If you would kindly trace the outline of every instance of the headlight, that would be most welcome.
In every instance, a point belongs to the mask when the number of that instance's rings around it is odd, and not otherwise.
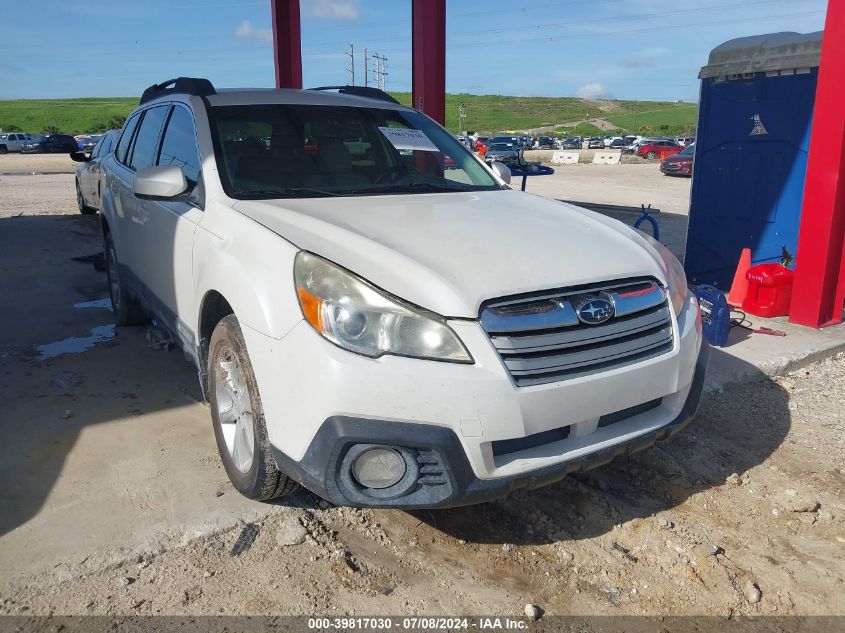
[[[317,332],[338,346],[353,352],[375,358],[385,354],[472,364],[473,360],[457,336],[441,317],[412,306],[376,288],[360,278],[320,257],[301,251],[295,258],[295,283],[299,301],[304,317]]]
[[[676,257],[662,244],[651,236],[641,231],[640,232],[641,236],[656,250],[662,261],[662,267],[666,276],[670,298],[675,314],[679,315],[685,304],[688,290],[686,274],[682,265]]]

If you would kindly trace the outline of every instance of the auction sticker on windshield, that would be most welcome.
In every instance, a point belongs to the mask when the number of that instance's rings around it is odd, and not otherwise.
[[[438,148],[422,131],[408,128],[400,128],[380,127],[378,128],[397,150],[417,150],[439,152]]]

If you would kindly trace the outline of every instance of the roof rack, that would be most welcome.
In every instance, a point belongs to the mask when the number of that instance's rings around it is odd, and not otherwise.
[[[144,90],[140,100],[141,105],[153,99],[177,93],[204,97],[217,93],[213,85],[208,79],[202,78],[178,77],[158,84],[154,84]]]
[[[397,100],[387,93],[377,88],[364,86],[344,85],[346,86],[327,86],[310,88],[310,90],[322,91],[331,90],[337,90],[339,93],[368,98],[400,104]]]

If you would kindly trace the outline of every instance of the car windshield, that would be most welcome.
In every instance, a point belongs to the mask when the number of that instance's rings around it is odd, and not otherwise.
[[[692,144],[684,148],[680,153],[679,151],[679,155],[693,155],[695,150],[694,149],[694,144]]]
[[[493,190],[501,188],[484,167],[456,138],[416,111],[373,108],[279,104],[213,107],[211,119],[216,158],[224,188],[230,196],[241,199],[341,196]]]
[[[513,150],[513,145],[506,143],[494,143],[489,146],[489,151],[509,151]]]

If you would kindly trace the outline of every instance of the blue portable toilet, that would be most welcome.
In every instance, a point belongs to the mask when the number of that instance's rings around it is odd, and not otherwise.
[[[699,284],[711,284],[726,290],[730,287],[743,247],[751,247],[753,264],[781,261],[782,256],[793,257],[796,251],[811,125],[823,32],[807,34],[784,33],[738,38],[724,43],[712,50],[707,65],[701,69],[700,105],[685,261],[685,267],[689,281]]]

